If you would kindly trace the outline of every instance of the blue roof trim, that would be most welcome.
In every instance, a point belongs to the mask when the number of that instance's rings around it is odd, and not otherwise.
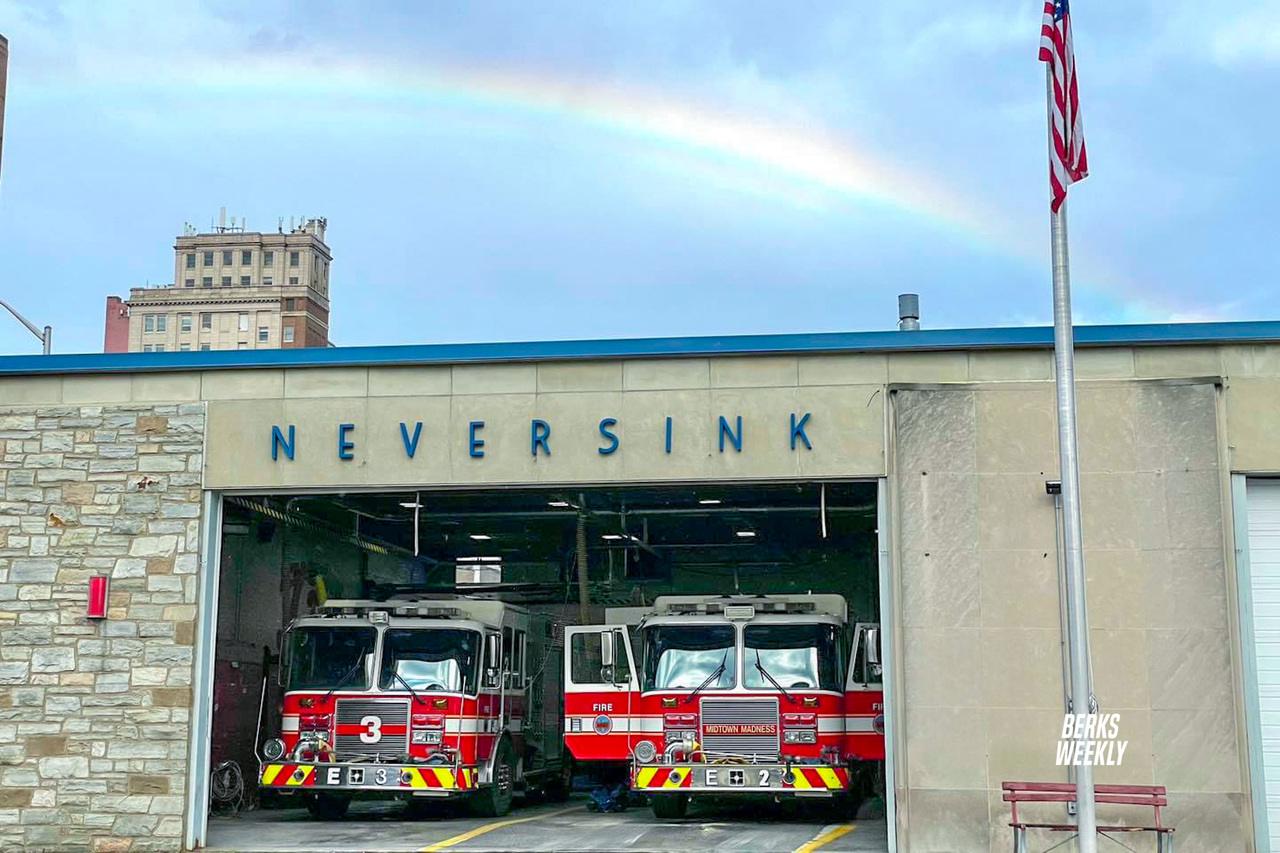
[[[1039,349],[1052,347],[1052,327],[1010,327],[1004,328],[689,337],[490,343],[407,345],[297,349],[110,354],[32,355],[0,357],[0,375],[142,372],[301,367],[374,366],[741,355],[935,351],[989,349]],[[1077,346],[1175,345],[1280,342],[1280,321],[1080,326],[1075,331]]]

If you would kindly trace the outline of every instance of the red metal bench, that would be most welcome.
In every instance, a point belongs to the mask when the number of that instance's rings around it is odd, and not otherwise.
[[[1157,834],[1157,850],[1161,853],[1173,853],[1173,828],[1164,826],[1161,819],[1161,808],[1168,805],[1166,788],[1161,786],[1117,785],[1094,785],[1095,801],[1100,804],[1144,806],[1154,808],[1154,820],[1152,825],[1101,825],[1097,827],[1098,834],[1108,836],[1112,833],[1129,832],[1153,832]],[[1018,803],[1073,803],[1076,798],[1076,786],[1072,783],[1028,782],[1002,782],[1003,800],[1011,804],[1011,826],[1014,831],[1014,853],[1027,853],[1026,833],[1028,829],[1039,829],[1055,832],[1077,832],[1076,824],[1032,822],[1018,819]]]

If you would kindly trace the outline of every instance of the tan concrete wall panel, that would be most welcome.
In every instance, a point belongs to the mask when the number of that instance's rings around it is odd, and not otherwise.
[[[999,783],[1008,779],[1066,780],[1054,752],[1063,714],[1054,509],[1043,482],[1056,476],[1053,388],[1046,382],[896,390],[893,407],[896,562],[901,610],[905,787],[897,796],[910,810],[903,835],[910,851],[947,849],[940,839],[969,837],[986,818],[990,850],[1008,849],[1008,806],[999,801]],[[1084,530],[1096,692],[1104,711],[1121,713],[1121,737],[1130,742],[1122,767],[1097,768],[1098,782],[1167,785],[1173,802],[1166,818],[1179,829],[1179,849],[1245,849],[1250,832],[1234,688],[1222,498],[1225,474],[1218,466],[1217,391],[1213,383],[1091,382],[1079,387]],[[1203,367],[1194,353],[1180,363],[1188,369]],[[922,807],[932,802],[953,804],[939,811]]]

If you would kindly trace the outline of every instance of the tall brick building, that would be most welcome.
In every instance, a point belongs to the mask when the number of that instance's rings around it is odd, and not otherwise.
[[[250,232],[232,218],[232,225],[221,224],[204,233],[189,225],[175,243],[174,283],[160,287],[132,288],[128,299],[108,298],[104,328],[104,352],[149,352],[323,347],[329,344],[329,271],[332,256],[325,241],[326,219],[313,217],[286,231],[282,223],[277,232]]]

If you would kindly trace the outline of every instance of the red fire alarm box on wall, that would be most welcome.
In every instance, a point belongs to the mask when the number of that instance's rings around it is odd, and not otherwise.
[[[105,619],[107,615],[109,584],[109,578],[105,576],[91,576],[89,580],[87,611],[87,617],[91,619]]]

